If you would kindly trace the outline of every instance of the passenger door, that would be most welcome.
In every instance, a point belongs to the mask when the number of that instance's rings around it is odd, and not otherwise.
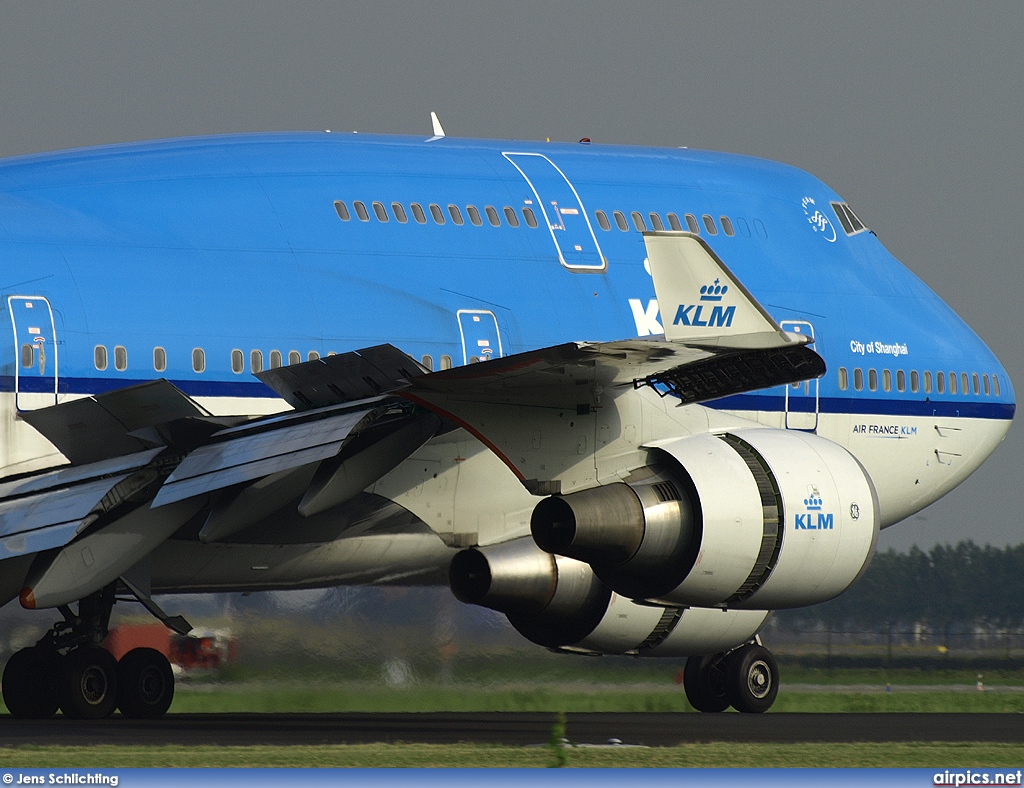
[[[8,296],[8,302],[13,328],[15,348],[14,381],[16,404],[17,410],[31,410],[56,404],[58,387],[58,352],[52,308],[47,298],[39,296]]]
[[[606,262],[580,197],[575,188],[564,174],[552,161],[542,154],[505,152],[503,156],[519,171],[535,195],[540,215],[538,219],[548,228],[561,264],[571,270],[590,271],[601,271],[606,268]]]
[[[815,379],[786,385],[785,389],[786,429],[815,431],[817,427],[819,408],[819,379]],[[780,321],[781,328],[788,332],[810,336],[813,345],[814,339],[814,328],[810,322],[798,320]]]

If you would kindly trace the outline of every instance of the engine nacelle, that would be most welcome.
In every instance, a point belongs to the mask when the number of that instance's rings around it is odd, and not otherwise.
[[[504,612],[513,626],[528,639],[542,646],[570,651],[605,654],[626,654],[673,657],[710,654],[728,650],[750,639],[760,628],[770,613],[759,610],[684,609],[640,604],[613,592],[600,581],[587,563],[543,552],[528,537],[502,544],[461,551],[452,561],[449,575],[452,591],[461,601],[480,605]]]
[[[872,555],[879,531],[879,508],[873,485],[861,465],[841,446],[812,434],[770,429],[744,429],[719,436],[705,435],[661,442],[652,447],[661,455],[659,469],[647,469],[647,477],[576,493],[544,499],[535,509],[531,525],[535,540],[544,550],[590,562],[598,577],[615,591],[628,597],[680,605],[768,610],[814,604],[836,597],[860,576]]]

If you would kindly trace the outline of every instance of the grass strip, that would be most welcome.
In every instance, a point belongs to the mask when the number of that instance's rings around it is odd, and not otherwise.
[[[664,688],[600,686],[588,687],[575,685],[509,689],[415,685],[398,690],[379,686],[290,683],[285,682],[181,687],[177,690],[171,713],[270,712],[438,712],[442,711],[597,712],[692,712],[681,688],[670,684]],[[1024,693],[936,691],[890,692],[787,691],[784,685],[771,712],[1012,712],[1024,712]]]
[[[0,747],[0,769],[22,768],[245,767],[507,767],[522,768],[555,766],[557,758],[550,748],[479,745],[370,744],[366,745],[214,747],[144,746],[36,747],[32,746]],[[682,767],[830,767],[1015,768],[1024,762],[1024,744],[959,743],[757,744],[711,743],[659,748],[604,748],[570,747],[564,752],[566,766],[588,768],[635,767],[677,768]]]

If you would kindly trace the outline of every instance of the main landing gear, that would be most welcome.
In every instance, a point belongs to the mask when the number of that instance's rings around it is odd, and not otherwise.
[[[174,679],[168,659],[155,649],[137,648],[130,651],[119,661],[98,645],[106,635],[111,610],[114,600],[115,584],[80,601],[77,616],[66,606],[59,608],[64,617],[35,646],[17,651],[8,661],[2,675],[2,695],[9,712],[16,718],[37,719],[52,717],[59,708],[65,716],[77,719],[101,719],[109,716],[118,708],[125,717],[150,719],[162,716],[170,708],[174,692]]]
[[[730,652],[703,656],[691,656],[684,667],[683,682],[688,701],[696,710],[704,712],[722,712],[731,706],[738,711],[748,713],[763,713],[773,705],[778,692],[779,678],[777,662],[769,650],[758,642],[746,644]]]

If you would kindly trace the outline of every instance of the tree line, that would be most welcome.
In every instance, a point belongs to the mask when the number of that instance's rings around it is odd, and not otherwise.
[[[922,622],[937,630],[978,626],[1013,629],[1024,626],[1024,544],[1002,548],[978,545],[969,540],[953,545],[937,545],[927,552],[915,546],[907,554],[890,550],[876,554],[864,575],[847,591],[834,600],[808,608],[780,613],[780,623],[797,627],[821,624],[831,629],[882,629],[909,626]]]

